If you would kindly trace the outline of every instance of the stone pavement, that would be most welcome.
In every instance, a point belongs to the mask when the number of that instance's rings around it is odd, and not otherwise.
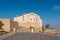
[[[23,33],[19,32],[19,33],[14,34],[8,37],[3,39],[4,40],[60,40],[60,36],[55,36],[43,34],[35,33],[27,33],[29,32]]]

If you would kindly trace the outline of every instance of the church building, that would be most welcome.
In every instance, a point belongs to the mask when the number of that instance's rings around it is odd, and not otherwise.
[[[18,22],[19,29],[17,30],[21,31],[21,30],[25,32],[27,31],[32,32],[37,32],[42,31],[42,19],[39,17],[41,16],[35,13],[24,13],[24,14],[20,16],[14,17],[14,21],[17,22]]]

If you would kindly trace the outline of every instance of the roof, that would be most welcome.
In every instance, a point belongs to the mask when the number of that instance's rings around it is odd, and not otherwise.
[[[30,13],[24,13],[23,15],[39,15],[37,14],[32,12]],[[21,17],[22,15],[20,16],[16,16],[15,19],[17,17]]]

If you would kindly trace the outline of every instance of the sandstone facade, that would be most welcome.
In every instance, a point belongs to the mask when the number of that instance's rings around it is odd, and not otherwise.
[[[17,22],[18,22],[18,26],[20,27],[24,27],[29,29],[29,31],[31,26],[34,30],[36,32],[42,31],[42,20],[39,15],[38,15],[34,13],[28,13],[26,14],[25,14],[21,16],[14,17],[14,21]]]

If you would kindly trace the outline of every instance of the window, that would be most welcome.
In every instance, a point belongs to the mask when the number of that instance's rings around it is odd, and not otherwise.
[[[35,22],[35,17],[34,20]]]
[[[32,21],[36,21],[36,18],[31,18],[30,20]]]
[[[31,20],[32,22],[32,17]]]

